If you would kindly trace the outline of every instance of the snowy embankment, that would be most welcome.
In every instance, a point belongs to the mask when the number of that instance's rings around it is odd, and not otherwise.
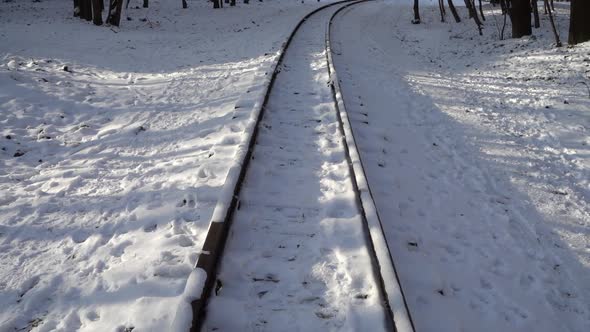
[[[590,85],[590,42],[571,48],[554,48],[548,18],[542,15],[542,28],[533,30],[536,36],[499,41],[496,23],[501,24],[499,13],[486,6],[487,19],[483,36],[479,37],[473,22],[461,7],[463,23],[441,23],[437,7],[422,7],[422,25],[410,25],[412,14],[409,1],[402,6],[389,2],[378,2],[359,6],[343,15],[336,25],[333,37],[336,64],[346,104],[367,174],[416,327],[417,331],[587,331],[590,321],[590,100],[584,81]],[[567,12],[561,6],[556,15],[562,38],[567,38]]]
[[[249,117],[242,109],[238,116],[233,109],[242,94],[261,92],[260,82],[276,56],[276,52],[299,18],[321,4],[290,1],[260,2],[212,11],[210,3],[192,1],[184,11],[176,1],[150,1],[151,8],[129,9],[121,29],[96,27],[71,16],[71,2],[49,0],[39,3],[1,3],[0,10],[0,266],[0,330],[135,330],[168,330],[200,248],[219,193]]]

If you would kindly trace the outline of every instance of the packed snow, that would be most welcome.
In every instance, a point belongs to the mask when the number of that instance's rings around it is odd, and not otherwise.
[[[411,7],[376,2],[352,8],[335,23],[333,38],[336,65],[349,115],[373,193],[397,267],[417,331],[586,331],[590,325],[590,156],[588,152],[590,121],[590,101],[586,85],[590,68],[590,43],[570,48],[554,48],[547,17],[543,15],[542,28],[534,31],[536,36],[500,41],[494,20],[501,22],[499,10],[486,7],[487,20],[484,37],[478,36],[474,23],[467,19],[465,8],[460,8],[463,23],[441,23],[437,7],[422,7],[422,25],[410,24]],[[558,7],[557,18],[563,40],[567,35],[566,7]]]

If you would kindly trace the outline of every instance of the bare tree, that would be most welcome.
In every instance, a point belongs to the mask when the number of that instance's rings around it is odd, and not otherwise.
[[[109,6],[107,18],[106,23],[111,25],[118,26],[120,25],[120,16],[121,18],[123,0],[110,0],[109,2]]]
[[[569,32],[568,43],[574,45],[586,41],[590,40],[590,1],[586,0],[571,0],[570,17],[570,23]]]
[[[412,21],[413,24],[420,24],[421,22],[419,11],[419,0],[414,0],[413,13],[414,11],[414,18]]]
[[[93,23],[98,26],[99,26],[103,24],[102,15],[101,1],[99,0],[91,0],[92,4]]]
[[[92,12],[91,1],[89,0],[79,0],[80,12],[80,18],[88,21],[92,20]]]
[[[455,7],[452,1],[453,0],[448,0],[448,4],[451,12],[454,18],[457,23],[461,22],[460,16],[459,16]]]
[[[531,11],[530,0],[512,0],[508,2],[509,4],[508,12],[512,23],[512,38],[520,38],[524,36],[532,34],[531,23]]]
[[[74,0],[74,17],[79,17],[80,15],[80,1],[78,0]]]
[[[474,0],[465,0],[466,3],[469,3],[468,10],[470,14],[470,18],[473,18],[477,26],[479,33],[479,35],[483,35],[482,29],[483,25],[477,14],[477,10],[473,1]]]
[[[439,6],[439,9],[441,17],[441,22],[445,22],[445,18],[446,12],[444,7],[444,3],[443,0],[439,0],[438,2]]]
[[[472,18],[472,11],[473,13],[471,6],[472,8],[472,5],[471,0],[464,0],[465,5],[468,10],[469,16],[469,18]]]
[[[536,0],[532,0],[531,5],[532,5],[534,21],[534,26],[535,28],[539,28],[540,26],[540,21],[538,9],[538,1]]]
[[[484,21],[486,20],[484,15],[482,3],[482,0],[479,0],[479,6],[480,14],[482,18],[483,22]]]
[[[550,10],[551,12],[551,8],[549,7],[549,3],[548,1],[544,1],[544,14],[547,15]]]
[[[548,11],[551,24],[553,33],[555,38],[557,48],[562,46],[561,40],[560,42],[560,37],[557,31],[553,16],[552,10],[550,8]],[[545,4],[549,9],[548,0],[544,0]]]

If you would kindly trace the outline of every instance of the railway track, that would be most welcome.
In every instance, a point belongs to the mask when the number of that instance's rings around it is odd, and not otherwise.
[[[354,141],[331,57],[330,26],[339,12],[364,1],[345,1],[324,6],[303,18],[285,44],[270,82],[242,160],[230,171],[229,194],[216,208],[197,266],[206,273],[200,298],[193,301],[193,321],[191,331],[232,331],[253,330],[257,331],[360,330],[414,331],[413,326],[382,230]]]

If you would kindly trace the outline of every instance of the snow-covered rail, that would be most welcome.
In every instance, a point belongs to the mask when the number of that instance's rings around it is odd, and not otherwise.
[[[331,30],[334,20],[339,13],[359,2],[355,2],[343,6],[334,12],[328,23],[325,40],[326,46],[326,55],[332,90],[341,130],[343,134],[346,153],[355,192],[356,192],[359,206],[368,235],[374,263],[382,291],[394,324],[395,330],[400,331],[415,331],[412,319],[391,254],[390,249],[384,234],[382,225],[372,194],[354,137],[353,131],[343,99],[339,81],[332,57],[333,51],[331,44]]]
[[[367,0],[353,2],[346,1],[326,5],[310,13],[300,21],[282,48],[262,102],[250,129],[250,136],[238,155],[238,162],[230,168],[223,194],[213,216],[193,280],[198,298],[192,301],[192,331],[200,330],[203,325],[212,330],[260,329],[265,330],[300,329],[304,330],[339,329],[414,331],[400,288],[352,136],[331,58],[329,26],[341,9]],[[321,34],[327,21],[326,35]],[[334,6],[345,2],[350,2],[338,8]],[[216,296],[209,299],[214,288]]]

